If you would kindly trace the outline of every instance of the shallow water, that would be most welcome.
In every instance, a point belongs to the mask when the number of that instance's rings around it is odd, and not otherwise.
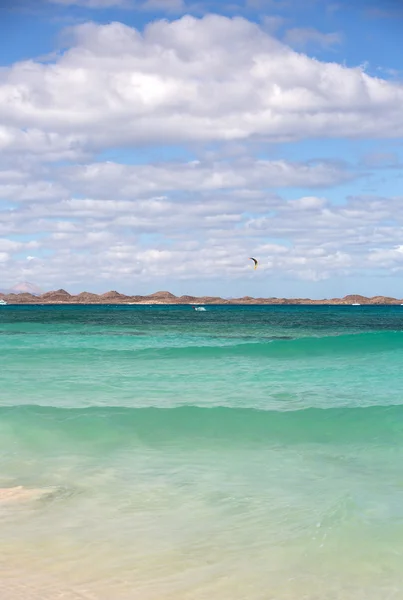
[[[0,489],[22,486],[26,494],[0,495],[0,598],[95,598],[101,600],[212,600],[298,600],[403,598],[403,374],[403,308],[395,307],[207,307],[206,312],[195,312],[189,307],[6,307],[0,308]]]

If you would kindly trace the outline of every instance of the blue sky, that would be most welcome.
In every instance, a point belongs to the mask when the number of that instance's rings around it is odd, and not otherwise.
[[[129,293],[148,293],[165,288],[175,293],[270,296],[329,297],[352,293],[403,296],[402,185],[403,143],[403,65],[400,53],[403,11],[398,2],[347,1],[237,0],[226,2],[187,2],[183,0],[21,0],[2,4],[0,23],[0,154],[0,290],[26,279],[44,289],[65,288],[72,292],[117,290]],[[247,257],[258,256],[261,268],[254,272]]]

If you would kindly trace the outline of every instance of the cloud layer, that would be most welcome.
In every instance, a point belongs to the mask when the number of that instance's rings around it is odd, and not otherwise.
[[[249,179],[233,165],[234,179],[232,186],[223,185],[220,170],[197,165],[193,174],[187,165],[180,165],[170,171],[169,166],[137,167],[101,163],[78,167],[59,167],[58,181],[36,180],[34,173],[0,172],[0,194],[9,198],[9,204],[2,208],[0,223],[0,259],[9,284],[18,276],[51,287],[70,284],[77,289],[88,286],[88,281],[95,282],[98,289],[108,288],[108,282],[120,282],[124,289],[132,291],[140,284],[152,286],[153,282],[166,278],[177,281],[248,279],[252,274],[247,259],[248,255],[258,255],[261,269],[252,276],[262,279],[279,275],[309,281],[313,281],[388,268],[393,273],[403,269],[403,255],[400,249],[403,208],[402,198],[353,197],[336,206],[322,194],[287,199],[253,179],[256,165],[250,164],[251,175]],[[307,167],[304,174],[309,182],[316,177],[316,167]],[[289,179],[294,178],[299,166],[286,164]],[[287,178],[280,181],[285,187]],[[180,290],[187,290],[184,282]]]
[[[328,189],[358,180],[361,173],[343,162],[290,160],[255,156],[251,145],[319,138],[397,138],[403,134],[403,85],[368,76],[362,69],[321,62],[296,51],[246,19],[208,15],[200,19],[187,16],[177,20],[152,22],[142,32],[117,22],[106,25],[87,23],[71,28],[64,38],[67,48],[51,62],[25,61],[0,70],[0,259],[4,287],[25,278],[47,287],[106,288],[109,282],[120,282],[127,291],[135,291],[135,282],[150,285],[167,277],[178,281],[243,279],[252,273],[246,257],[259,255],[261,269],[252,276],[263,279],[268,274],[316,281],[331,277],[386,268],[392,273],[403,268],[400,231],[403,224],[402,199],[370,196],[342,197],[335,205],[328,199]],[[198,160],[142,160],[142,153],[159,146],[188,147],[191,143]],[[316,31],[296,29],[288,32],[290,44],[301,46],[312,40],[325,45],[339,42],[339,37],[318,37]],[[361,168],[390,165],[390,154],[367,155]],[[220,155],[221,143],[243,143],[245,152]],[[202,144],[214,144],[216,157],[207,159]],[[123,157],[122,161],[104,159],[115,150]],[[104,0],[105,6],[119,1]]]

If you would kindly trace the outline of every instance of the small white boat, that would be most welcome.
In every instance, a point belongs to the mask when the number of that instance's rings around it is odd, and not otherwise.
[[[358,303],[352,303],[353,306],[359,306],[362,304]]]
[[[195,311],[205,311],[207,310],[203,307],[193,307]]]
[[[8,304],[7,303],[4,299],[0,299],[0,306],[4,306]]]

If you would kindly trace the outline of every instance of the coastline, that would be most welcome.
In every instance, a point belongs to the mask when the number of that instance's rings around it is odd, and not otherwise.
[[[11,305],[29,304],[36,305],[92,305],[107,305],[114,304],[137,305],[350,305],[354,304],[365,305],[402,305],[403,299],[384,296],[368,297],[356,294],[352,294],[341,298],[321,299],[299,298],[278,298],[274,297],[264,298],[245,297],[228,299],[214,296],[206,296],[198,297],[186,295],[182,296],[176,296],[169,292],[163,291],[144,296],[137,295],[129,296],[113,291],[102,294],[84,292],[74,295],[70,294],[64,290],[50,291],[40,295],[34,295],[26,292],[18,293],[0,293],[0,299]]]

